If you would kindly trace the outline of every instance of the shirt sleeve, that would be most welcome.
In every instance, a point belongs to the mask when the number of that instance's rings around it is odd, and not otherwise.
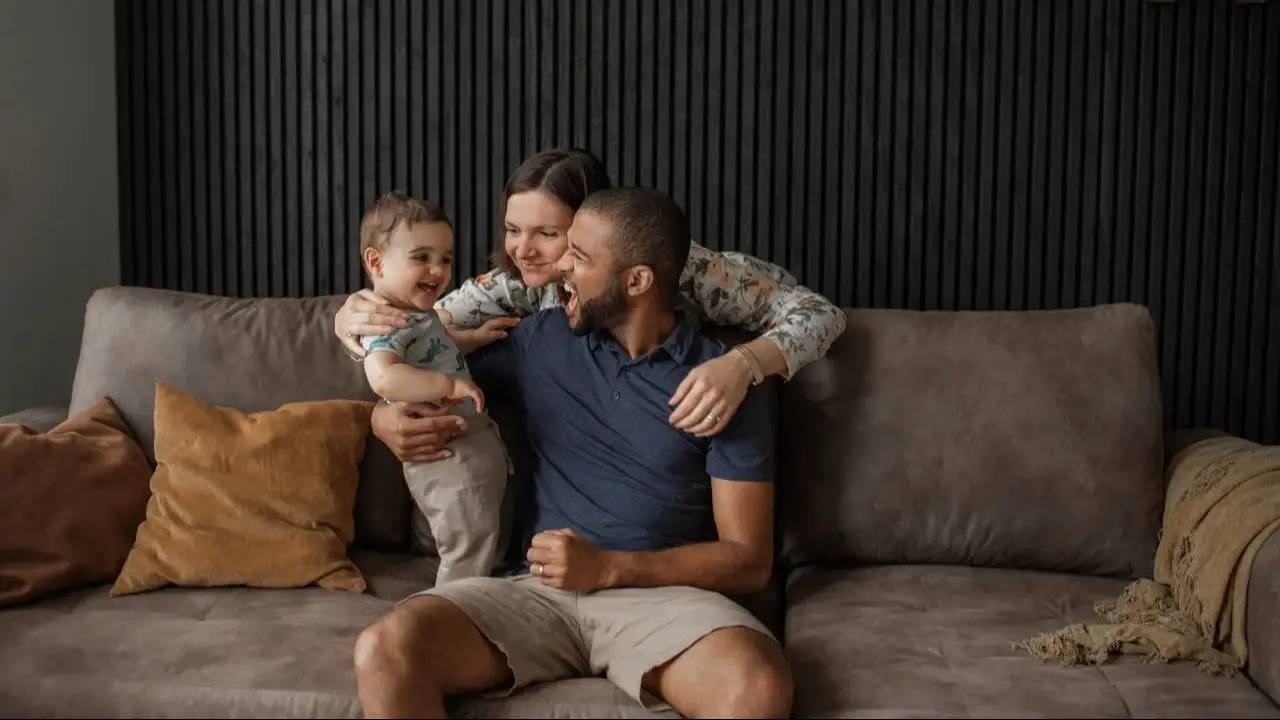
[[[434,309],[447,311],[451,317],[453,326],[460,329],[469,329],[478,327],[488,320],[497,317],[524,317],[532,315],[540,308],[546,288],[528,288],[518,276],[514,276],[503,270],[495,270],[466,281],[455,290],[437,301]]]
[[[699,306],[703,315],[712,323],[739,327],[761,333],[778,346],[786,361],[786,379],[790,379],[803,367],[823,357],[846,328],[847,319],[843,311],[826,298],[797,283],[795,278],[783,268],[751,256],[730,252],[717,252],[694,243],[691,248],[681,283],[681,294]]]
[[[711,438],[705,469],[712,478],[737,481],[773,482],[775,463],[775,430],[773,416],[763,393],[769,391],[761,387],[752,387],[724,430]]]
[[[416,321],[404,328],[399,328],[388,334],[361,337],[361,344],[367,354],[382,351],[394,353],[398,359],[403,360],[410,347],[424,335],[429,325],[421,321]],[[433,320],[429,322],[438,322]]]
[[[514,395],[519,392],[521,372],[526,350],[540,320],[540,316],[536,315],[525,319],[507,333],[507,337],[489,344],[467,355],[465,360],[472,378],[486,394]]]

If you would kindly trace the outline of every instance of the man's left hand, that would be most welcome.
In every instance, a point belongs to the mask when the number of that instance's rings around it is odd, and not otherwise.
[[[599,549],[571,529],[544,530],[533,537],[527,557],[531,564],[531,571],[544,585],[572,592],[591,592],[609,587],[610,577],[609,554]]]

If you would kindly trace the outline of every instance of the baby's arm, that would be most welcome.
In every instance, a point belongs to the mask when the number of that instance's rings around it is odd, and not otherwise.
[[[372,390],[380,396],[394,401],[411,403],[438,402],[454,392],[454,379],[442,373],[417,368],[402,362],[394,352],[387,350],[374,350],[367,352],[364,362],[365,371]]]
[[[400,330],[388,336],[365,337],[361,340],[366,353],[363,363],[370,388],[379,396],[396,402],[417,403],[440,403],[447,400],[461,401],[469,396],[474,400],[477,411],[483,411],[483,395],[474,383],[464,378],[456,378],[440,372],[416,367],[402,361],[406,350],[426,329],[425,323]]]

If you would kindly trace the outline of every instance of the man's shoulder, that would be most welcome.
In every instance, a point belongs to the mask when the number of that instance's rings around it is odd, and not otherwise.
[[[563,308],[548,308],[524,317],[508,334],[507,342],[513,342],[515,347],[519,348],[522,354],[529,353],[554,362],[553,356],[559,356],[580,339],[570,327]]]
[[[517,326],[518,331],[523,334],[527,341],[539,336],[565,333],[572,334],[572,330],[569,326],[567,316],[562,308],[556,307],[540,310],[522,319]]]
[[[755,335],[739,328],[715,324],[697,323],[691,332],[688,357],[688,363],[695,366],[701,363],[725,355],[736,345],[750,341]]]

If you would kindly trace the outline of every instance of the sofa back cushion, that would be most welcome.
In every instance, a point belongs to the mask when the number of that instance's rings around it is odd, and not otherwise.
[[[790,563],[937,563],[1036,569],[1133,578],[1151,573],[1163,506],[1162,447],[1163,424],[1154,325],[1145,307],[1119,304],[1085,309],[1014,312],[927,312],[896,310],[847,310],[848,328],[824,359],[807,367],[782,388],[780,478],[784,557]]]
[[[333,315],[345,297],[236,299],[154,289],[117,287],[96,291],[87,304],[84,333],[70,404],[72,415],[86,408],[99,397],[109,397],[132,428],[154,467],[154,409],[156,382],[161,381],[212,405],[226,406],[247,413],[267,411],[288,403],[334,399],[377,400],[368,388],[361,365],[348,358],[333,332]],[[399,547],[407,542],[411,503],[398,462],[388,448],[370,433],[361,467],[355,511],[355,542],[370,547]]]

